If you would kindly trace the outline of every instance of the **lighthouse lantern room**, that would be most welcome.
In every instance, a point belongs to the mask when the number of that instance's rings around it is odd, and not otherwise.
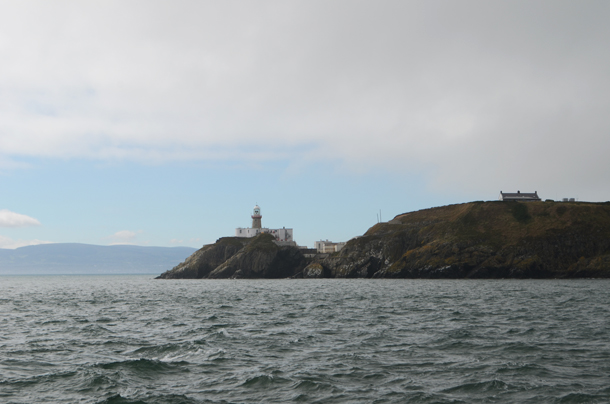
[[[260,206],[256,205],[253,210],[253,213],[251,217],[252,219],[252,228],[255,229],[261,229],[262,227],[262,218]]]

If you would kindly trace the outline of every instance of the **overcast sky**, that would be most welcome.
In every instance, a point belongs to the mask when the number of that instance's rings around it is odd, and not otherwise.
[[[380,208],[385,219],[407,211],[452,203],[496,199],[500,191],[538,192],[542,198],[574,197],[589,201],[610,201],[610,2],[606,1],[214,1],[25,1],[0,3],[0,248],[46,242],[131,243],[147,245],[189,245],[197,247],[233,233],[235,226],[249,226],[251,209],[256,202],[262,206],[264,227],[293,227],[297,243],[312,245],[317,238],[344,240],[363,232],[375,222]]]

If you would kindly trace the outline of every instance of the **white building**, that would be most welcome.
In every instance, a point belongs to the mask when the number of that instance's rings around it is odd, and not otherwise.
[[[539,201],[541,200],[538,195],[536,190],[534,193],[522,193],[518,190],[517,193],[503,193],[501,190],[499,197],[499,201]]]
[[[340,251],[345,245],[347,243],[343,242],[334,242],[327,240],[324,241],[322,240],[318,241],[314,241],[314,248],[316,249],[318,253],[332,253]]]
[[[254,237],[262,233],[272,234],[278,244],[295,245],[293,238],[293,229],[284,227],[280,229],[271,229],[262,227],[262,216],[260,207],[256,205],[253,210],[252,219],[252,228],[235,228],[235,237],[245,237],[247,238]]]

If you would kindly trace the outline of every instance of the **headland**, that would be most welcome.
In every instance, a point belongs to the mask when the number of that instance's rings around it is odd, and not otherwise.
[[[351,238],[339,252],[306,256],[297,246],[277,244],[272,234],[261,234],[251,238],[225,237],[200,249],[182,263],[158,277],[162,279],[193,278],[583,278],[610,278],[610,203],[519,201],[472,202],[433,208],[398,215],[389,222],[377,223],[363,235]]]

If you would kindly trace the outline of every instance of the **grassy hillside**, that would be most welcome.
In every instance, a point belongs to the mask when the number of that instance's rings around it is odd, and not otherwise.
[[[610,276],[610,203],[494,202],[474,202],[428,209],[401,214],[389,222],[375,225],[361,237],[350,241],[342,253],[328,260],[326,264],[334,271],[335,276],[457,277],[523,277]]]
[[[494,245],[498,246],[517,243],[526,237],[540,237],[553,231],[571,228],[586,228],[599,232],[601,236],[610,237],[610,203],[597,204],[589,203],[522,202],[508,202],[495,201],[491,202],[475,202],[428,209],[399,215],[392,221],[406,225],[426,221],[434,222],[433,227],[436,232],[449,231],[446,236],[456,240],[478,238]],[[375,234],[382,225],[371,228],[367,234]]]

